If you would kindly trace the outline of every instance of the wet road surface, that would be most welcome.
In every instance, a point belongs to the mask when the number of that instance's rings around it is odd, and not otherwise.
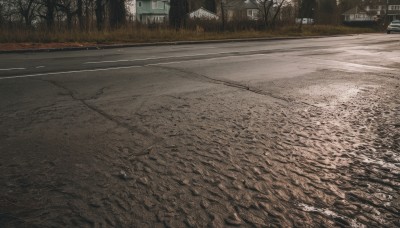
[[[352,36],[297,40],[150,47],[89,51],[0,55],[0,227],[78,227],[249,227],[400,227],[400,35],[373,34]]]

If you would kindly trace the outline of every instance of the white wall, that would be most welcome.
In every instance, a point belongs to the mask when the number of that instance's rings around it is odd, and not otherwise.
[[[127,7],[128,15],[130,15],[132,20],[135,21],[136,19],[136,0],[128,0],[127,3]]]

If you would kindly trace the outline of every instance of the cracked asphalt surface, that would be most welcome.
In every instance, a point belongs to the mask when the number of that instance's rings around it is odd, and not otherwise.
[[[297,40],[147,47],[108,50],[0,55],[0,227],[269,227],[400,227],[400,35],[369,34],[352,36]]]

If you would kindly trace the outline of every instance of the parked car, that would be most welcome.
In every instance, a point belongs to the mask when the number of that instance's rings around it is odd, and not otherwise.
[[[387,34],[390,34],[392,32],[400,32],[400,20],[395,20],[391,22],[387,28]]]

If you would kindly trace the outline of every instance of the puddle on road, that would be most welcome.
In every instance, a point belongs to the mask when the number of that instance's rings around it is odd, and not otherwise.
[[[337,214],[337,213],[328,209],[319,208],[302,203],[299,203],[298,206],[300,209],[306,212],[314,212],[319,213],[333,219],[338,219],[343,220],[349,223],[351,227],[356,228],[365,228],[366,226],[360,223],[353,219],[351,219],[345,216]]]
[[[344,83],[333,83],[335,84],[323,85],[319,84],[310,86],[304,89],[300,90],[300,93],[313,97],[320,101],[316,104],[321,107],[328,106],[335,106],[339,103],[347,102],[358,94],[364,88],[354,84]]]

